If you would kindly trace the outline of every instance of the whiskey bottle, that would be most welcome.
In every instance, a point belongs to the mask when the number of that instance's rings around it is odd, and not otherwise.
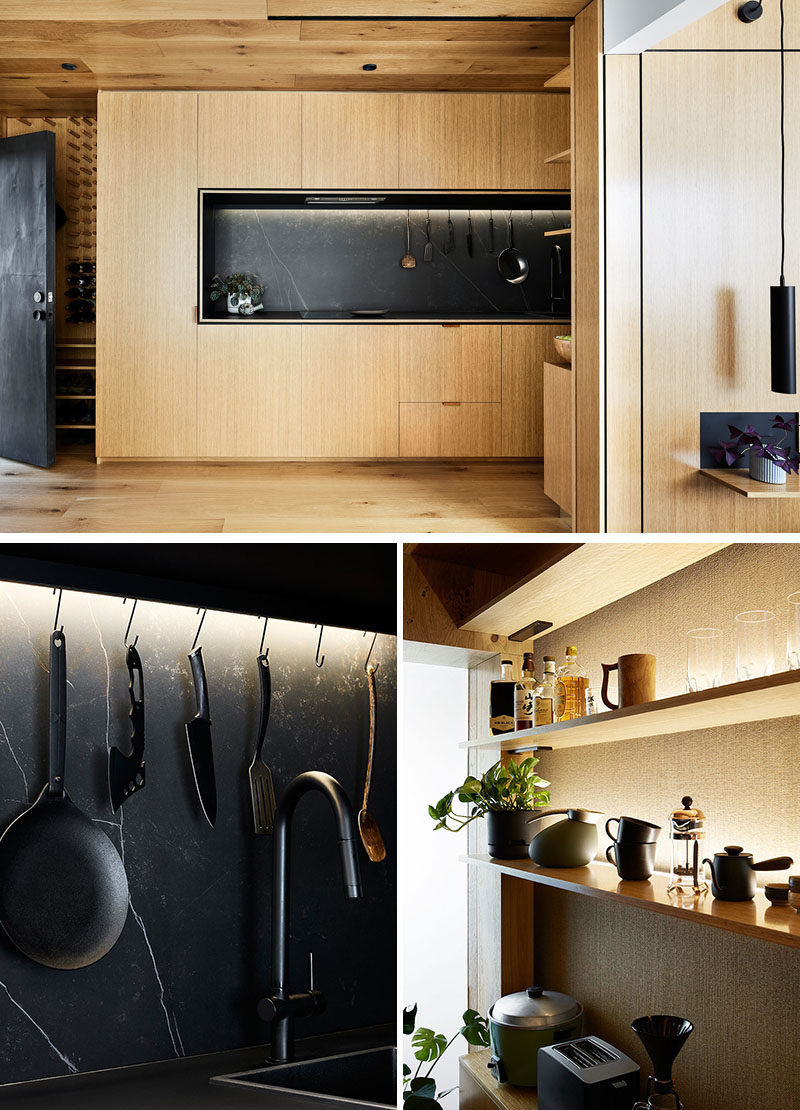
[[[526,652],[523,657],[522,676],[515,686],[515,714],[517,730],[533,728],[534,699],[537,686],[534,668],[534,655],[530,652]]]
[[[490,684],[490,730],[492,735],[496,735],[514,731],[515,725],[515,682],[512,676],[513,661],[509,660],[501,660],[501,678],[492,680]]]
[[[534,723],[536,727],[554,723],[555,675],[555,661],[553,657],[545,656],[544,661],[544,675],[541,685],[537,690],[534,701]]]
[[[569,646],[566,650],[565,663],[558,669],[556,678],[555,715],[556,722],[584,717],[586,713],[585,693],[589,685],[589,677],[578,663],[576,646]]]

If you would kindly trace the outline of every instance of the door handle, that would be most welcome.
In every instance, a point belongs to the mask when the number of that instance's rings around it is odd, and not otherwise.
[[[46,312],[39,310],[35,310],[33,313],[33,318],[37,321],[46,320],[47,316]]]

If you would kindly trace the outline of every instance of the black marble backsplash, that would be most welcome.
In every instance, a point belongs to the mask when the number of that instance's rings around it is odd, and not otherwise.
[[[211,276],[236,272],[255,273],[265,287],[263,302],[267,312],[347,312],[359,309],[386,309],[391,313],[442,315],[504,314],[570,314],[570,237],[545,238],[543,232],[570,225],[569,209],[513,211],[514,244],[527,258],[531,269],[527,280],[518,286],[507,283],[498,272],[497,259],[507,241],[507,210],[494,210],[495,252],[489,253],[489,209],[472,210],[473,256],[467,250],[467,210],[453,210],[454,248],[446,254],[448,209],[431,210],[432,262],[424,262],[426,210],[411,209],[412,250],[418,263],[414,269],[403,269],[399,262],[405,251],[406,209],[335,209],[273,208],[249,204],[218,203],[205,220],[206,244],[203,281],[207,315],[227,312],[222,300],[213,308],[207,297]],[[564,298],[552,305],[550,261],[557,244],[562,253],[563,282],[555,281]]]
[[[256,1016],[256,1003],[270,988],[271,837],[253,835],[247,772],[255,741],[260,705],[256,661],[263,625],[257,618],[209,611],[200,638],[207,669],[219,806],[216,828],[209,827],[198,808],[183,726],[196,713],[188,656],[199,620],[192,609],[141,601],[133,624],[144,668],[147,785],[113,814],[107,791],[107,749],[113,743],[128,751],[128,699],[123,636],[130,609],[118,598],[64,592],[61,611],[67,643],[68,705],[67,790],[75,802],[108,833],[124,859],[130,887],[130,912],[119,942],[99,963],[77,971],[50,970],[25,959],[0,931],[0,1083],[12,1082],[230,1049],[264,1042],[268,1031]],[[314,951],[316,984],[327,996],[327,1011],[317,1018],[297,1020],[298,1037],[394,1021],[396,1012],[395,862],[396,640],[380,634],[372,658],[377,661],[378,725],[371,807],[387,843],[388,861],[372,865],[359,846],[365,897],[359,901],[344,900],[333,816],[321,795],[304,798],[294,818],[292,973],[296,990],[307,984],[307,952]],[[272,713],[264,751],[278,793],[296,775],[309,768],[327,771],[341,781],[358,811],[367,759],[368,695],[364,664],[372,637],[353,630],[324,628],[321,670],[314,663],[319,631],[312,625],[270,620],[267,631],[273,686]],[[0,827],[4,829],[36,797],[47,776],[49,638],[55,610],[52,592],[39,587],[0,583]]]

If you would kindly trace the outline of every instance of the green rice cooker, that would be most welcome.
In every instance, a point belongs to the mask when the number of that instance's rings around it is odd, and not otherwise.
[[[488,1067],[499,1082],[525,1087],[537,1087],[537,1060],[539,1048],[582,1036],[583,1006],[569,995],[531,986],[523,991],[504,996],[493,1004],[488,1013],[492,1054]]]

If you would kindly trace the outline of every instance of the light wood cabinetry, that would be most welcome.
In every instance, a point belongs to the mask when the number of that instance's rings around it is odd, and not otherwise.
[[[303,328],[302,371],[303,408],[303,454],[312,457],[393,457],[398,455],[398,377],[397,332],[395,328],[378,325],[343,326],[333,325],[310,325]]]
[[[197,182],[200,187],[225,189],[232,188],[297,188],[301,186],[301,94],[288,92],[200,92],[198,96],[198,141]]]
[[[544,364],[544,404],[547,417],[544,423],[544,493],[565,512],[572,516],[574,505],[574,452],[575,448],[574,433],[574,385],[573,372],[569,366],[549,362]]]
[[[501,439],[501,405],[496,403],[404,403],[400,405],[400,457],[492,457],[499,455]]]
[[[541,325],[526,327],[503,325],[502,333],[502,455],[510,457],[542,457],[544,448],[543,363],[554,355],[553,337],[567,329],[568,325],[555,326]]]
[[[196,326],[194,321],[197,275],[197,95],[193,93],[99,93],[98,113],[97,453],[101,457],[193,457],[196,447]]]
[[[570,149],[570,97],[534,93],[530,94],[506,94],[500,97],[501,111],[501,188],[506,189],[570,189],[570,168],[568,163],[547,162],[553,155]]]
[[[323,93],[302,93],[302,187],[369,189],[373,188],[398,189],[398,129],[399,95],[390,93]]]
[[[400,402],[499,402],[501,398],[501,327],[497,325],[453,326],[436,324],[400,326],[399,331]]]
[[[402,96],[400,103],[399,155],[400,167],[399,178],[400,188],[427,189],[462,189],[495,188],[501,179],[500,167],[501,97],[495,94],[461,94],[409,93]]]
[[[302,450],[301,328],[295,325],[273,325],[266,338],[259,327],[200,327],[198,341],[198,455],[203,457],[257,458],[301,456]]]

